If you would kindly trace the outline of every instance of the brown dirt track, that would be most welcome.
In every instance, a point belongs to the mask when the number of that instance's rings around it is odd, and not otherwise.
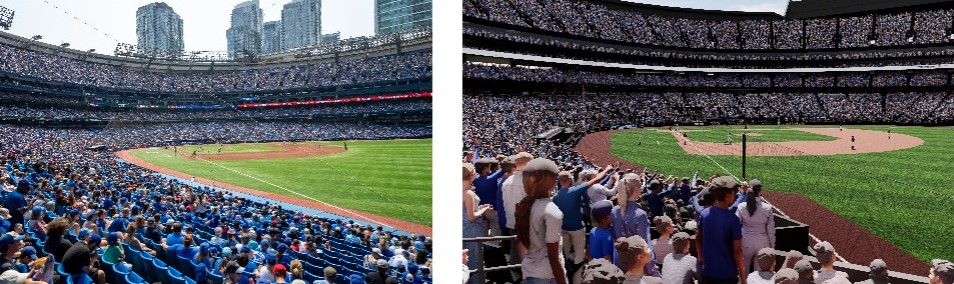
[[[204,178],[196,177],[197,182],[213,186],[257,196],[270,200],[274,200],[306,207],[357,220],[363,220],[370,223],[378,224],[411,233],[433,236],[431,227],[351,209],[344,209],[311,200],[301,199],[279,194],[266,192],[220,182]],[[128,162],[150,170],[184,179],[192,179],[192,175],[161,167],[147,162],[132,155],[130,149],[114,153],[120,158]],[[229,155],[266,154],[262,158],[277,158],[285,152],[273,152],[230,154]],[[306,149],[294,153],[298,155],[293,157],[313,156],[319,153],[315,145],[314,152]],[[326,154],[335,151],[333,147],[323,146],[322,153]],[[208,156],[227,156],[212,154]],[[344,151],[342,147],[338,152]],[[298,147],[303,145],[289,146]]]
[[[749,156],[786,156],[856,154],[891,151],[911,148],[924,144],[923,140],[917,137],[892,132],[890,140],[885,132],[869,130],[851,129],[840,130],[835,128],[792,128],[796,130],[839,138],[833,141],[800,141],[778,142],[749,142],[747,151]],[[703,154],[714,155],[736,155],[741,156],[742,150],[740,141],[736,141],[731,145],[724,145],[720,143],[691,141],[692,134],[688,131],[688,145],[678,143],[687,153],[699,155]],[[851,136],[856,138],[856,150],[851,150]],[[682,141],[682,133],[671,131],[678,141]]]
[[[867,266],[873,259],[880,258],[887,262],[890,270],[910,274],[923,276],[930,266],[908,253],[812,200],[802,195],[765,190],[763,195],[776,207],[797,221],[807,224],[810,228],[810,233],[822,240],[830,242],[844,259],[851,263]],[[611,138],[614,133],[627,130],[615,130],[593,133],[585,136],[575,149],[584,156],[598,164],[609,164],[619,162],[623,168],[638,168],[634,165],[611,154]],[[897,134],[893,133],[892,140],[896,139]],[[856,140],[863,141],[856,135]],[[858,148],[863,146],[859,143]]]
[[[267,145],[282,149],[282,151],[256,152],[244,153],[235,153],[219,154],[213,153],[197,154],[198,158],[209,160],[235,160],[258,159],[278,159],[317,156],[337,154],[345,151],[343,147],[326,145],[319,146],[312,144],[296,144],[268,143]],[[179,154],[185,154],[181,152]]]

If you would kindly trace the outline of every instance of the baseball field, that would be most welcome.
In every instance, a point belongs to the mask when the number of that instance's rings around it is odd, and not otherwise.
[[[747,157],[747,179],[760,179],[769,191],[802,195],[924,262],[954,255],[954,213],[954,175],[949,174],[954,168],[954,129],[943,127],[845,126],[841,131],[838,126],[811,127],[807,126],[749,126],[749,153],[758,153]],[[691,177],[697,170],[704,178],[714,174],[742,176],[741,127],[679,127],[679,132],[667,128],[611,131],[589,134],[576,149],[595,160],[609,161],[616,159],[664,173]],[[809,212],[804,216],[817,216],[817,220],[799,220],[812,225],[811,231],[825,241],[826,237],[842,239],[845,247],[852,242],[870,246],[863,236],[846,236],[846,231],[826,227],[824,212]],[[726,145],[730,133],[733,141],[732,145]],[[855,136],[857,141],[851,143],[849,136]],[[800,210],[798,205],[787,210]],[[807,203],[802,210],[811,210]],[[598,149],[607,145],[609,150]]]
[[[277,198],[314,204],[321,209],[343,209],[346,213],[377,220],[391,218],[428,227],[432,226],[431,161],[431,139],[408,140],[276,143],[231,144],[222,145],[214,144],[177,147],[179,154],[175,154],[172,148],[152,148],[138,149],[126,152],[133,160],[138,159],[153,166],[211,181],[216,187],[226,184],[271,194]]]

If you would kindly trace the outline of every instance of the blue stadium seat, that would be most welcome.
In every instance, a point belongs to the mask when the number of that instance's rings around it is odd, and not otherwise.
[[[168,282],[163,282],[166,283],[182,283],[185,281],[185,277],[175,269],[168,269],[167,272]]]
[[[195,272],[197,264],[196,265],[195,260],[182,258],[180,261],[183,265],[182,264],[183,268],[181,271],[185,271],[185,275],[186,275],[190,278],[195,278]]]
[[[155,269],[154,273],[150,273],[146,275],[154,276],[154,279],[149,279],[153,282],[157,282],[170,283],[167,278],[169,267],[163,262],[158,258],[153,258],[153,269]]]
[[[92,284],[96,282],[86,274],[84,273],[78,273],[80,274],[71,275],[66,277],[66,283],[69,284]]]
[[[208,275],[208,279],[209,283],[214,284],[221,284],[225,281],[223,275],[219,274],[218,271],[214,271],[213,273],[209,273]]]
[[[66,271],[64,271],[61,263],[55,263],[55,269],[57,273],[58,274],[63,277],[70,275],[64,272]]]
[[[125,265],[121,264],[113,265],[112,267],[110,275],[107,275],[108,283],[119,283],[123,282],[128,274],[132,272]]]
[[[149,282],[147,282],[136,273],[134,272],[130,272],[132,273],[127,274],[125,279],[125,283],[130,284],[149,284]],[[165,283],[170,283],[168,282],[162,282]]]

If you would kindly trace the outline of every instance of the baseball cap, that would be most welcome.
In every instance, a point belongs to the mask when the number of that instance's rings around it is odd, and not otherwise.
[[[534,159],[533,155],[527,152],[519,152],[519,153],[513,156],[515,163],[519,162],[520,161],[529,161],[533,159]]]
[[[0,283],[7,284],[20,284],[25,283],[29,273],[20,273],[17,271],[12,269],[4,272],[0,275]]]
[[[887,266],[883,259],[875,259],[869,264],[869,268],[872,274],[880,273],[884,273],[887,272]]]
[[[588,262],[583,273],[583,278],[581,283],[592,284],[604,284],[602,283],[610,284],[623,283],[625,276],[619,268],[608,260],[601,258],[597,258]]]
[[[112,232],[107,235],[107,243],[111,244],[115,244],[118,243],[119,237],[119,236],[118,232]]]
[[[239,271],[241,268],[237,262],[235,261],[229,261],[226,267],[225,272],[226,274],[239,273]]]
[[[686,247],[690,246],[690,236],[684,232],[680,232],[673,235],[671,239],[673,247],[675,252],[682,253]]]
[[[244,246],[240,249],[240,253],[247,253],[251,252],[251,249],[246,246]]]
[[[735,188],[739,186],[739,184],[733,177],[729,176],[722,176],[714,179],[712,182],[713,187],[726,188]]]
[[[775,260],[774,249],[767,247],[759,250],[757,256],[758,265],[760,271],[773,271],[773,265]]]
[[[351,274],[348,279],[350,284],[363,284],[365,283],[364,279],[361,275],[355,274]]]
[[[69,214],[71,217],[75,216],[80,215],[80,211],[76,209],[72,209],[69,213]]]
[[[378,259],[376,263],[376,267],[380,269],[385,269],[389,267],[388,263],[386,260],[382,259]]]
[[[22,236],[18,236],[16,237],[10,234],[3,234],[0,238],[0,248],[5,248],[9,245],[12,244],[17,241],[22,240]]]
[[[814,274],[814,269],[809,261],[805,259],[803,259],[794,264],[794,269],[799,275],[800,283],[802,280],[806,280],[810,281],[813,280]]]
[[[793,269],[789,268],[783,268],[777,272],[775,276],[775,284],[797,284],[799,277],[799,273]]]
[[[89,238],[88,243],[97,244],[101,243],[102,239],[100,235],[98,234],[91,234]]]
[[[610,215],[613,207],[613,203],[608,200],[602,200],[594,203],[591,207],[591,216],[596,220],[601,220],[606,217]]]
[[[287,269],[283,264],[279,263],[274,265],[273,272],[277,274],[283,273],[287,273]]]
[[[544,171],[549,172],[553,174],[559,174],[559,169],[555,162],[545,158],[537,158],[530,161],[524,169],[525,172]]]
[[[932,262],[932,272],[935,277],[939,277],[941,279],[941,283],[946,284],[954,283],[954,264],[946,260],[934,259]]]
[[[662,216],[658,216],[654,218],[654,225],[658,231],[661,227],[669,226],[673,226],[673,222],[671,218],[667,216],[663,215]]]
[[[572,173],[571,173],[567,171],[560,171],[558,175],[559,178],[567,178],[572,180]]]
[[[803,259],[803,255],[801,252],[794,250],[790,250],[786,255],[785,261],[783,265],[784,267],[793,268],[794,268],[795,263],[796,263],[802,259]]]
[[[25,246],[21,251],[21,257],[24,256],[31,256],[29,257],[33,260],[35,260],[39,257],[37,257],[35,248],[31,246]]]
[[[825,263],[833,260],[834,250],[833,246],[827,242],[819,242],[814,245],[813,248],[815,251],[816,257],[820,263]]]
[[[81,228],[78,234],[78,238],[81,239],[85,239],[91,232],[91,230],[87,228]]]
[[[375,248],[372,249],[372,252],[380,255],[382,253],[380,249],[380,248],[375,247]]]
[[[288,246],[284,244],[279,244],[276,249],[278,252],[283,253],[288,249]]]
[[[761,181],[757,179],[752,179],[754,180],[749,181],[749,187],[753,189],[760,188],[762,187],[762,183]]]
[[[621,259],[625,257],[629,257],[634,258],[640,254],[648,248],[648,244],[642,238],[637,235],[627,237],[621,237],[616,240],[614,244],[614,248],[619,252],[619,256]]]

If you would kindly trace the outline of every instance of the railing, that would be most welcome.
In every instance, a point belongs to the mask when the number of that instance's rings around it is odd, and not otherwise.
[[[520,269],[522,265],[517,264],[487,268],[483,266],[484,251],[483,247],[483,243],[495,241],[516,240],[516,236],[500,236],[488,237],[466,238],[462,239],[463,242],[478,242],[478,247],[477,254],[480,260],[479,268],[468,271],[473,275],[475,272],[478,277],[478,283],[486,283],[486,275],[488,272],[505,271]],[[517,245],[515,242],[511,245]]]

